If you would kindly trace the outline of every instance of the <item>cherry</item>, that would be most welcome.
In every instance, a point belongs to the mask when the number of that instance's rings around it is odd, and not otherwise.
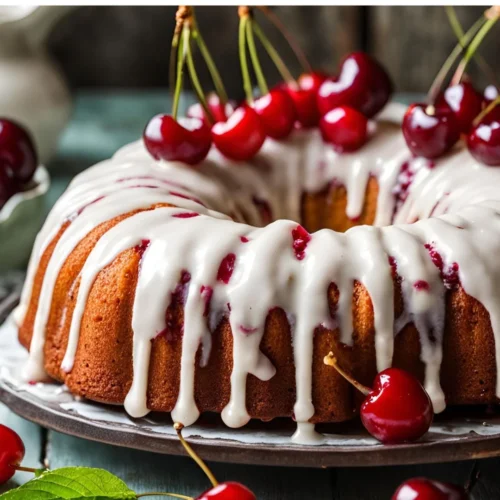
[[[6,482],[16,473],[16,468],[23,460],[25,453],[25,448],[21,439],[17,433],[4,425],[0,424],[0,485]]]
[[[327,74],[320,71],[313,71],[313,72],[301,74],[298,80],[299,87],[304,90],[310,90],[317,94],[320,87],[324,81],[328,78]]]
[[[228,116],[230,116],[236,107],[234,101],[229,101],[224,107],[217,93],[211,92],[206,97],[208,107],[211,112],[215,122],[223,122],[227,120]],[[203,120],[207,126],[212,127],[212,125],[207,118],[204,109],[200,103],[195,103],[188,108],[186,115],[191,118],[198,118]]]
[[[465,133],[469,131],[475,117],[481,112],[483,101],[482,96],[478,93],[470,82],[463,81],[455,85],[448,87],[440,97],[436,100],[436,107],[449,106],[454,115],[461,133]]]
[[[215,145],[225,156],[233,160],[238,160],[242,161],[251,159],[261,148],[266,136],[258,114],[252,107],[244,106],[236,109],[234,113],[224,122],[220,122],[215,124],[212,129],[212,138]]]
[[[143,139],[146,147],[150,154],[157,160],[174,161],[181,161],[191,165],[195,165],[201,162],[207,155],[211,146],[211,140],[210,129],[200,118],[183,118],[176,120],[170,115],[166,115],[161,114],[155,116],[150,120],[145,129],[143,135]]]
[[[473,128],[467,138],[467,146],[469,151],[475,159],[484,164],[491,166],[500,166],[500,118],[497,113],[491,112],[477,126]]]
[[[425,478],[412,478],[401,484],[393,495],[391,500],[468,500],[469,496],[464,489],[453,484],[436,481]]]
[[[12,177],[22,184],[29,182],[33,178],[38,162],[37,155],[31,138],[27,131],[20,125],[8,119],[0,118],[0,160],[8,165],[12,172]]]
[[[288,136],[291,132],[294,126],[297,116],[293,100],[288,93],[280,89],[273,89],[267,94],[261,97],[254,102],[254,108],[259,116],[263,128],[266,135],[274,139],[282,139]]]
[[[490,103],[494,100],[499,96],[499,92],[497,87],[494,85],[488,85],[485,89],[483,93],[484,102],[486,105]]]
[[[7,164],[0,163],[0,208],[2,208],[9,199],[15,194],[17,190],[17,186],[15,180],[12,178],[10,170]]]
[[[309,89],[298,88],[290,84],[285,87],[287,92],[291,98],[293,100],[297,115],[297,121],[303,128],[310,128],[315,126],[319,123],[320,115],[317,107],[316,96],[316,91]]]
[[[323,139],[327,142],[331,143],[338,152],[349,152],[357,150],[366,142],[367,138],[368,119],[363,114],[356,110],[347,106],[341,106],[331,110],[320,119],[320,128]]]
[[[256,500],[256,496],[250,490],[240,483],[234,482],[223,482],[207,491],[197,498],[197,500],[207,500],[211,499],[216,500]]]
[[[436,158],[442,155],[452,148],[454,144],[458,141],[460,134],[460,130],[452,110],[446,107],[435,107],[420,103],[411,104],[405,114],[402,125],[402,130],[407,144],[411,152],[416,156],[421,156],[430,159]]]
[[[318,90],[317,101],[320,114],[324,115],[332,109],[344,105],[355,108],[369,118],[378,113],[388,101],[392,93],[392,83],[388,75],[381,65],[367,54],[362,52],[353,52],[343,59],[337,79],[327,78]]]
[[[406,371],[396,368],[389,368],[376,375],[372,390],[356,381],[339,367],[333,353],[325,357],[324,363],[333,367],[345,378],[367,397],[361,405],[360,414],[362,423],[371,435],[385,444],[394,444],[415,441],[424,435],[430,427],[433,417],[433,410],[431,401],[427,393],[416,377]]]

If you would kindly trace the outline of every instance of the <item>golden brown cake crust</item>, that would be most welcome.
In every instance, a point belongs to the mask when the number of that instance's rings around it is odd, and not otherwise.
[[[46,332],[45,367],[48,374],[67,385],[71,392],[97,401],[122,404],[132,383],[132,336],[131,317],[140,259],[140,254],[134,248],[122,252],[114,262],[99,273],[91,290],[83,317],[79,342],[73,370],[65,374],[60,367],[67,346],[70,323],[79,284],[78,276],[92,248],[104,233],[133,212],[101,224],[83,239],[64,264],[58,277]],[[488,314],[484,307],[460,288],[447,291],[441,381],[448,404],[487,404],[496,402],[496,372],[494,338]],[[312,422],[338,422],[348,420],[355,414],[360,398],[346,381],[323,362],[324,355],[333,350],[344,369],[364,384],[370,385],[376,373],[373,306],[368,291],[356,281],[353,296],[353,345],[345,346],[339,340],[339,332],[318,327],[314,337],[312,394],[315,413]],[[251,417],[266,420],[278,417],[292,417],[295,400],[295,368],[290,329],[285,312],[274,308],[268,315],[260,350],[271,360],[277,371],[275,376],[266,383],[249,374],[247,381],[247,409]],[[195,366],[195,401],[201,412],[221,412],[230,399],[230,379],[232,368],[232,333],[227,319],[223,319],[213,334],[211,354],[206,367]],[[358,220],[348,220],[345,215],[347,199],[346,188],[335,185],[319,193],[303,195],[303,223],[310,232],[323,228],[344,231],[356,225],[374,223],[379,185],[372,177],[368,184],[362,215]],[[172,411],[179,391],[182,332],[180,328],[168,338],[161,336],[153,340],[147,400],[150,410]],[[420,359],[420,340],[416,328],[410,323],[395,337],[394,366],[406,369],[423,379],[424,367]],[[20,343],[29,348],[43,277],[56,243],[67,227],[65,223],[40,260],[26,317],[19,333]],[[395,279],[395,317],[403,313],[403,300],[400,285]],[[328,292],[330,306],[333,311],[339,298],[337,287],[333,283]],[[176,305],[171,312],[181,326],[183,315],[182,306]]]

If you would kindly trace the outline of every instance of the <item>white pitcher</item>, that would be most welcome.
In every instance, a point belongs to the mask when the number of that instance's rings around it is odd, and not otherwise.
[[[44,46],[44,42],[52,27],[64,14],[74,7],[68,6],[38,6],[0,6],[0,117],[15,119],[30,130],[35,140],[41,162],[46,163],[55,153],[59,137],[70,116],[72,105],[71,95],[62,73],[48,55]]]

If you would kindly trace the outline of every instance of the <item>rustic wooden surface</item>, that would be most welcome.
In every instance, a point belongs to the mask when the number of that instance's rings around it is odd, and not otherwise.
[[[353,50],[362,49],[375,54],[387,67],[400,91],[426,91],[436,73],[455,44],[455,39],[442,6],[377,7],[343,6],[289,6],[276,8],[276,12],[296,36],[314,66],[333,72],[341,55]],[[50,37],[49,50],[59,62],[74,88],[86,86],[137,87],[167,85],[168,59],[175,7],[148,7],[116,6],[112,7],[82,7],[70,13],[59,24]],[[237,16],[235,7],[198,7],[197,12],[201,28],[219,66],[230,93],[237,98],[242,95],[237,49]],[[266,31],[296,75],[300,72],[299,66],[281,37],[270,26]],[[493,30],[480,51],[494,67],[500,38],[498,25]],[[464,27],[470,27],[485,7],[458,7],[457,12]],[[278,77],[270,61],[263,56],[263,65],[270,82],[275,82]],[[471,68],[479,86],[487,83],[481,73]],[[202,80],[206,88],[211,88],[207,72],[202,70]]]
[[[410,477],[423,476],[464,484],[473,465],[469,461],[450,464],[433,464],[421,466],[370,468],[301,469],[223,464],[209,464],[221,480],[229,479],[243,482],[253,489],[260,500],[329,500],[388,500],[400,482]],[[103,467],[119,475],[134,491],[172,491],[196,496],[209,485],[199,468],[188,458],[171,457],[113,447],[47,431],[14,415],[4,406],[0,404],[0,422],[12,427],[20,433],[27,447],[25,465],[37,467],[44,463],[53,468],[72,465]],[[169,100],[164,93],[145,93],[106,95],[86,92],[78,95],[73,119],[64,135],[56,162],[49,166],[54,180],[50,195],[50,205],[54,202],[74,174],[98,160],[108,157],[117,147],[138,137],[148,117],[164,108],[169,109]],[[478,462],[482,475],[474,491],[475,500],[491,500],[500,498],[500,459],[489,459]],[[31,475],[22,473],[0,489],[0,493],[29,479]]]

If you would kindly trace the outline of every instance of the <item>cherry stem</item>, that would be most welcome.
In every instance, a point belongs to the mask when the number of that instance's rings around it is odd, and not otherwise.
[[[304,53],[295,39],[292,35],[287,29],[276,14],[266,6],[257,6],[267,17],[281,33],[286,40],[289,45],[299,61],[304,71],[309,73],[313,72],[312,67]]]
[[[198,26],[193,9],[193,30],[192,35],[197,44],[200,51],[209,71],[217,93],[224,108],[229,99],[223,83],[221,76],[200,32]]]
[[[214,118],[210,110],[202,87],[197,74],[194,62],[190,40],[191,38],[191,30],[189,26],[185,24],[183,31],[185,38],[185,43],[187,50],[187,64],[190,77],[192,83],[196,93],[198,99],[204,110],[207,117],[211,123],[215,122]]]
[[[267,95],[269,91],[260,62],[258,56],[255,44],[253,33],[253,29],[254,21],[252,17],[248,17],[248,20],[246,24],[246,34],[248,47],[253,67],[257,80],[260,91],[262,95]]]
[[[40,471],[40,470],[44,471],[45,469],[37,469],[23,466],[19,465],[11,465],[12,468],[19,472],[25,472],[32,473],[36,475],[38,475]]]
[[[473,121],[473,126],[477,126],[487,114],[489,114],[496,106],[500,104],[500,97],[495,98],[490,104],[479,113]]]
[[[186,55],[184,39],[184,36],[180,36],[178,41],[177,60],[176,80],[173,101],[173,107],[172,114],[174,119],[177,119],[180,96],[181,90],[182,92],[184,73],[183,75],[184,68],[184,64]]]
[[[179,6],[175,16],[176,22],[171,47],[169,66],[169,87],[174,95],[174,88],[176,84],[176,65],[178,54],[178,47],[180,35],[181,34],[185,19],[191,15],[191,8],[186,6]]]
[[[338,373],[354,386],[357,389],[366,396],[372,391],[370,388],[364,385],[357,381],[348,374],[339,366],[336,358],[332,351],[324,358],[324,364],[334,367]]]
[[[485,22],[484,16],[481,16],[460,40],[446,60],[441,69],[435,78],[429,90],[427,98],[427,103],[434,103],[446,77],[457,59],[465,48],[470,42]]]
[[[251,106],[253,103],[253,98],[252,85],[248,67],[248,64],[246,50],[246,26],[248,22],[248,16],[240,16],[239,33],[239,54],[244,90],[246,95],[247,103]]]
[[[282,77],[285,82],[289,83],[293,83],[298,86],[296,81],[279,54],[273,46],[260,27],[255,21],[253,27],[255,33],[259,39],[269,56],[272,60]]]
[[[498,20],[500,16],[496,15],[490,19],[487,19],[468,46],[465,54],[451,81],[452,85],[457,84],[460,82],[466,69],[468,64],[476,51],[488,33]]]
[[[147,493],[138,494],[135,498],[141,498],[151,496],[163,496],[176,498],[186,500],[194,500],[194,498],[192,497],[180,494],[171,493],[167,492],[149,492]]]
[[[465,34],[463,30],[462,26],[457,16],[456,11],[454,7],[450,5],[444,7],[450,24],[455,35],[460,42]],[[487,76],[488,80],[493,82],[497,85],[498,81],[494,72],[489,65],[479,53],[476,57],[477,62],[484,74]],[[466,46],[462,44],[462,49],[465,50]]]
[[[174,428],[181,443],[186,451],[189,455],[198,465],[203,471],[206,475],[214,487],[215,487],[219,484],[215,477],[208,467],[204,462],[196,453],[187,442],[182,435],[183,424],[176,422],[174,424]]]

